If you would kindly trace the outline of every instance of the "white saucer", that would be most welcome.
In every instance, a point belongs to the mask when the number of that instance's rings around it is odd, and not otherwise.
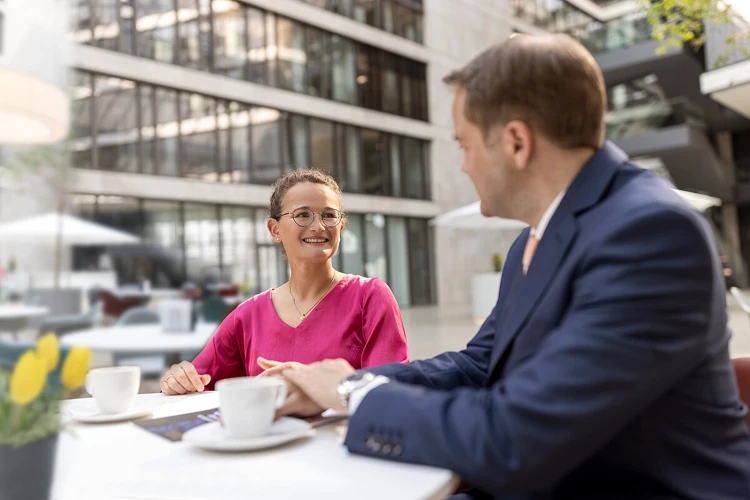
[[[192,429],[182,436],[182,440],[200,448],[215,451],[241,451],[258,450],[277,446],[304,437],[313,435],[315,431],[309,423],[303,420],[289,417],[283,417],[275,421],[266,435],[254,438],[238,439],[227,437],[220,422],[208,423]]]
[[[67,404],[63,411],[64,414],[79,422],[88,423],[100,423],[124,421],[146,416],[152,413],[158,407],[152,402],[136,402],[129,411],[115,414],[102,414],[93,399],[80,399],[82,400],[72,401]]]

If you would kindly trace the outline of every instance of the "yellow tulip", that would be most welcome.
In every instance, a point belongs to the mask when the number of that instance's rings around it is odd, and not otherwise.
[[[59,346],[57,336],[51,332],[39,338],[37,345],[36,354],[46,362],[47,371],[50,372],[54,370],[57,366],[59,361]]]
[[[10,382],[10,397],[13,402],[20,406],[24,406],[31,402],[39,396],[45,386],[47,375],[46,363],[44,359],[36,355],[35,352],[30,350],[24,353],[17,362],[13,371]]]
[[[75,389],[83,385],[90,366],[91,357],[91,353],[88,348],[80,347],[72,347],[63,365],[61,376],[61,381],[64,387],[69,390]]]

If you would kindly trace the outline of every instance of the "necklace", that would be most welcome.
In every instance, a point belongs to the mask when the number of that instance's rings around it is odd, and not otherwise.
[[[316,301],[314,305],[304,313],[297,308],[296,300],[292,292],[292,284],[290,279],[289,285],[289,289],[293,304],[295,308],[301,316],[301,321],[305,320],[307,316],[318,304],[327,294],[331,287],[336,276],[335,270],[334,273],[328,286],[320,298]]]

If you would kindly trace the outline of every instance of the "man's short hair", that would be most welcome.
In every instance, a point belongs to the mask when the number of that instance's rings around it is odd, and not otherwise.
[[[515,120],[521,120],[559,146],[567,148],[588,147],[599,148],[604,138],[605,126],[604,120],[607,106],[606,89],[602,74],[593,57],[582,45],[567,35],[516,35],[478,55],[464,67],[451,73],[444,78],[445,83],[466,88],[465,117],[478,126],[486,138],[493,126]]]

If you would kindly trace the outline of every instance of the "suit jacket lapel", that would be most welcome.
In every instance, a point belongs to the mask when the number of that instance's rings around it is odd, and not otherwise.
[[[507,317],[499,318],[490,367],[490,375],[497,368],[497,364],[533,311],[559,268],[578,232],[577,215],[597,203],[605,193],[620,165],[628,160],[626,154],[607,141],[587,163],[571,184],[559,206],[549,223],[534,255],[530,268],[512,297],[506,298],[513,301],[512,307],[507,308]],[[520,265],[520,261],[513,264]]]

